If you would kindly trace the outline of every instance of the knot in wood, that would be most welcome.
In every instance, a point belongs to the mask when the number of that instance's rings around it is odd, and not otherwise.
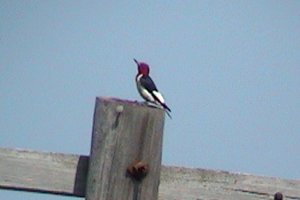
[[[127,168],[127,174],[129,174],[131,178],[136,179],[134,180],[141,181],[148,173],[149,169],[149,165],[141,161],[136,160],[130,164]]]
[[[278,192],[276,194],[275,192],[274,199],[275,200],[283,200],[283,196],[282,193]]]

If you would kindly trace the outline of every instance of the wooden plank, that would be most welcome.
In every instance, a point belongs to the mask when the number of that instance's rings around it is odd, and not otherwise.
[[[115,99],[103,98],[97,98],[95,109],[90,159],[87,183],[86,199],[89,200],[145,200],[157,200],[160,175],[162,148],[162,141],[164,122],[164,111],[157,108],[153,108],[133,102],[123,101]],[[134,181],[126,172],[129,165],[136,160],[141,161],[149,166],[149,174],[141,181]]]
[[[4,189],[28,191],[46,193],[66,195],[73,196],[84,197],[85,193],[86,180],[86,176],[88,164],[88,157],[79,155],[68,155],[56,153],[44,153],[33,151],[0,148],[0,188]]]
[[[230,200],[238,199],[239,200],[260,200],[273,199],[274,194],[277,192],[283,193],[285,200],[289,199],[300,200],[300,180],[288,180],[276,178],[237,173],[231,173],[223,171],[219,171],[200,169],[194,169],[175,167],[163,167],[162,172],[159,197],[160,200],[171,200],[175,199],[186,200],[211,200],[215,199]]]
[[[185,200],[210,200],[217,199],[230,200],[234,199],[245,200],[273,199],[274,192],[282,192],[286,200],[300,200],[300,180],[291,180],[237,173],[202,169],[195,169],[176,167],[169,167],[163,166],[161,172],[161,176],[159,190],[159,200],[172,200],[176,199]],[[73,155],[22,150],[0,148],[0,188],[18,190],[76,196],[82,197],[85,196],[85,192],[88,157],[83,155]]]

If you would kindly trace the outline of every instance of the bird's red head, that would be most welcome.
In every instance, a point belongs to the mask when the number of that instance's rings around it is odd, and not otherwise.
[[[135,58],[134,60],[138,67],[138,74],[149,75],[150,71],[149,65],[143,62],[138,62]]]

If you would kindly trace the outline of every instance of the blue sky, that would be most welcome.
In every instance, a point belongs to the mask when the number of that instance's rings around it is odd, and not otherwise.
[[[135,84],[136,66],[132,59],[136,58],[149,64],[151,68],[151,75],[172,110],[173,120],[167,119],[165,124],[163,154],[163,165],[170,165],[224,170],[293,179],[299,179],[300,127],[300,1],[144,1],[26,1],[0,0],[0,117],[1,147],[18,148],[89,155],[93,112],[96,96],[109,96],[133,100],[143,100],[139,97]],[[35,199],[38,195],[27,193],[0,191],[0,196],[16,199]],[[46,195],[46,199],[67,199],[71,198]]]

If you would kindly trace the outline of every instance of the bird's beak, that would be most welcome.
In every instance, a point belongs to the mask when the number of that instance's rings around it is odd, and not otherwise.
[[[135,59],[133,59],[138,66],[139,64],[139,62]]]

